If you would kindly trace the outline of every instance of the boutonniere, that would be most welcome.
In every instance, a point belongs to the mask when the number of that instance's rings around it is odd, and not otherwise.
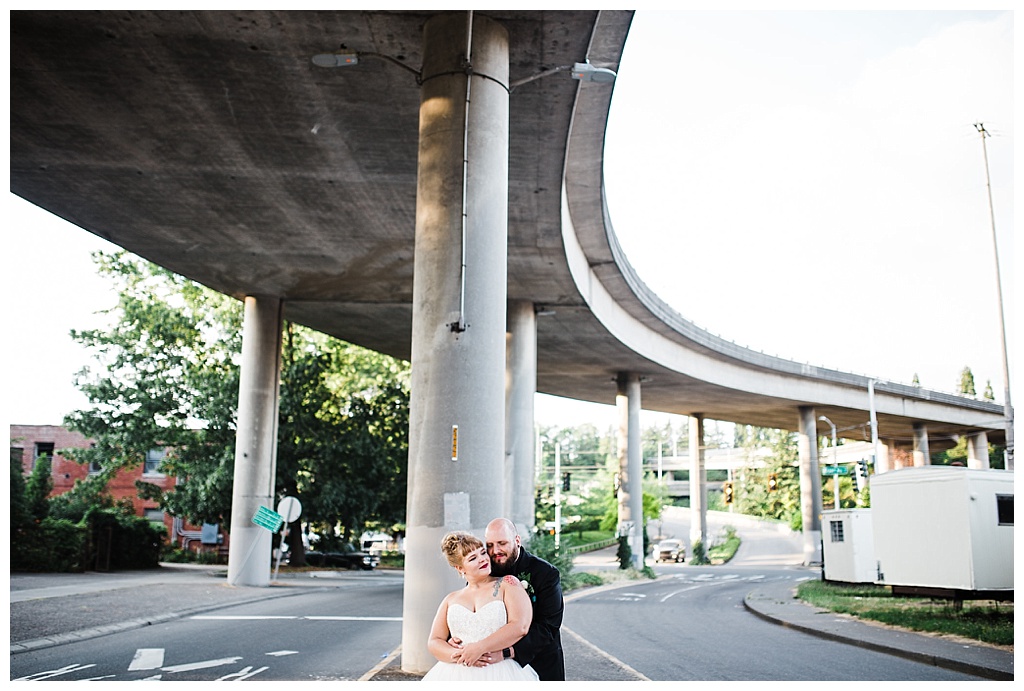
[[[530,596],[531,602],[536,602],[536,597],[535,592],[530,579],[532,575],[528,572],[521,572],[518,576],[520,583],[529,596]]]

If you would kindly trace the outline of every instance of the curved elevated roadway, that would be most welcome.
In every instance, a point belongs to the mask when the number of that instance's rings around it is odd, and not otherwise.
[[[410,356],[419,97],[418,76],[426,11],[204,11],[124,12],[11,11],[11,190],[20,196],[140,256],[231,296],[266,295],[284,299],[285,317],[342,339],[402,358]],[[508,298],[543,306],[555,314],[537,318],[538,391],[608,404],[615,399],[615,375],[626,370],[643,376],[643,406],[649,409],[793,430],[799,406],[812,406],[844,429],[867,421],[867,378],[763,355],[704,332],[664,303],[643,284],[619,249],[604,202],[602,170],[604,135],[613,88],[570,80],[563,68],[583,60],[615,70],[627,36],[632,12],[488,10],[510,33],[510,126]],[[875,392],[880,436],[891,443],[912,441],[915,423],[926,424],[934,451],[954,436],[986,431],[991,442],[1003,441],[1002,406],[906,386],[879,384]],[[314,67],[310,56],[339,49],[363,53],[359,65],[334,70]],[[841,433],[863,439],[863,427]]]

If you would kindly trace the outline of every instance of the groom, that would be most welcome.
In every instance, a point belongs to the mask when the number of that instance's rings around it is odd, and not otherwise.
[[[522,666],[529,665],[537,672],[541,681],[565,681],[564,659],[560,639],[563,605],[559,570],[546,561],[527,552],[521,545],[521,539],[514,524],[506,518],[497,518],[489,523],[485,531],[485,546],[491,560],[492,574],[498,576],[513,575],[523,582],[533,604],[533,617],[528,633],[513,646],[502,651],[503,656],[512,658]]]

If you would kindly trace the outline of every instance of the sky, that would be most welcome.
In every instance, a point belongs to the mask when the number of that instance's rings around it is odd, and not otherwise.
[[[685,318],[730,341],[788,359],[909,384],[916,373],[925,388],[953,392],[965,365],[973,370],[979,395],[990,380],[997,402],[1003,402],[1002,354],[992,231],[993,215],[998,236],[1011,375],[1017,380],[1013,332],[1015,247],[1014,203],[1013,12],[707,12],[641,12],[636,13],[615,86],[605,153],[606,192],[612,222],[624,251],[643,281]],[[102,325],[117,296],[96,273],[89,253],[114,247],[9,193],[5,244],[8,318],[5,417],[15,424],[60,424],[65,414],[86,404],[72,377],[90,358],[67,332]],[[615,408],[538,395],[536,415],[539,425],[614,424]],[[985,123],[994,215],[989,211],[982,144],[974,123]],[[644,412],[643,425],[678,419]]]

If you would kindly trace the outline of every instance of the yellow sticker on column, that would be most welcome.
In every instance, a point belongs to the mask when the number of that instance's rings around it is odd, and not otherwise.
[[[453,461],[458,461],[458,425],[452,425],[452,436],[451,459]]]

